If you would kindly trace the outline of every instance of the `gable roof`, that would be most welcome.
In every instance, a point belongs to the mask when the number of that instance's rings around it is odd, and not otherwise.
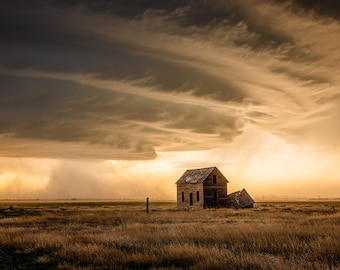
[[[215,167],[207,167],[209,168],[204,168],[192,169],[185,171],[185,173],[177,180],[176,184],[182,184],[189,183],[193,184],[198,183],[203,183],[206,178],[215,170],[219,170]]]
[[[248,193],[245,189],[243,189],[236,192],[230,193],[232,194],[227,195],[227,204],[229,207],[240,208],[244,208],[249,207],[255,202]]]

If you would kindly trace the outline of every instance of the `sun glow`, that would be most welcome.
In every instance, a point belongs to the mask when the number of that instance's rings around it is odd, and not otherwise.
[[[215,149],[195,151],[170,151],[166,152],[158,151],[155,160],[112,160],[101,163],[96,162],[26,159],[15,160],[11,159],[2,159],[3,167],[9,167],[0,174],[0,197],[5,198],[13,197],[20,198],[32,197],[61,198],[77,195],[77,196],[98,198],[98,196],[126,198],[144,198],[148,196],[159,199],[175,199],[176,193],[175,183],[178,178],[185,170],[194,168],[216,166],[223,172],[230,182],[228,188],[230,192],[245,188],[256,198],[270,196],[319,196],[337,196],[335,191],[340,176],[337,169],[337,164],[328,161],[337,159],[317,148],[307,144],[292,144],[277,136],[259,130],[254,127],[248,126],[244,131],[234,142]],[[328,183],[321,188],[317,188],[321,179]],[[72,180],[74,184],[67,187],[67,183]]]
[[[330,164],[326,156],[320,149],[307,144],[296,144],[290,143],[277,136],[259,130],[253,127],[247,127],[242,135],[237,138],[232,144],[228,144],[217,149],[194,151],[158,152],[156,159],[145,161],[130,161],[122,160],[108,161],[119,173],[124,172],[126,178],[135,179],[147,179],[151,185],[155,183],[161,183],[174,193],[174,184],[178,177],[187,169],[216,166],[221,170],[230,181],[229,186],[230,191],[245,188],[253,194],[281,196],[292,194],[296,196],[309,195],[302,192],[302,187],[309,183],[309,187],[315,188],[320,179],[325,179],[325,171],[336,171],[334,164]],[[330,185],[335,185],[337,181],[333,174],[328,180]],[[332,187],[324,187],[324,193],[331,191]],[[315,190],[312,196],[322,191]]]
[[[321,161],[317,150],[308,145],[296,145],[288,143],[281,139],[272,135],[265,134],[261,140],[261,143],[253,147],[251,156],[245,164],[243,172],[244,177],[248,177],[257,179],[261,179],[261,181],[271,181],[295,179],[299,179],[319,175],[323,172],[327,164]]]

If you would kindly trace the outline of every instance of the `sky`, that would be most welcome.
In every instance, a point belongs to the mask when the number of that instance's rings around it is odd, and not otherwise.
[[[340,2],[335,0],[314,1],[300,0],[79,0],[31,0],[0,0],[0,199],[50,199],[87,198],[176,200],[176,180],[188,169],[217,166],[230,182],[228,188],[230,192],[245,188],[257,200],[272,198],[311,198],[340,197],[340,40]]]

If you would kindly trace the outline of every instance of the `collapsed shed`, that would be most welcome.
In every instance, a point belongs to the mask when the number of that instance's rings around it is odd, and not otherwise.
[[[227,195],[227,207],[239,209],[237,208],[253,208],[253,205],[255,202],[244,188],[241,190],[237,191]]]

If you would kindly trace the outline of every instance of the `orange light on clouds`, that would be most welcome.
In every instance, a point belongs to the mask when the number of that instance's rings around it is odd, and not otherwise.
[[[173,192],[170,196],[174,197],[174,184],[177,179],[186,169],[213,166],[219,167],[230,181],[230,191],[246,188],[258,198],[274,196],[279,197],[337,196],[334,188],[337,184],[337,172],[335,164],[329,162],[332,158],[326,153],[312,145],[290,143],[277,136],[259,130],[249,125],[245,130],[243,134],[232,143],[217,149],[194,151],[157,152],[157,159],[146,161],[109,161],[118,171],[127,172],[130,177],[138,179],[147,179],[152,182],[161,182]]]

